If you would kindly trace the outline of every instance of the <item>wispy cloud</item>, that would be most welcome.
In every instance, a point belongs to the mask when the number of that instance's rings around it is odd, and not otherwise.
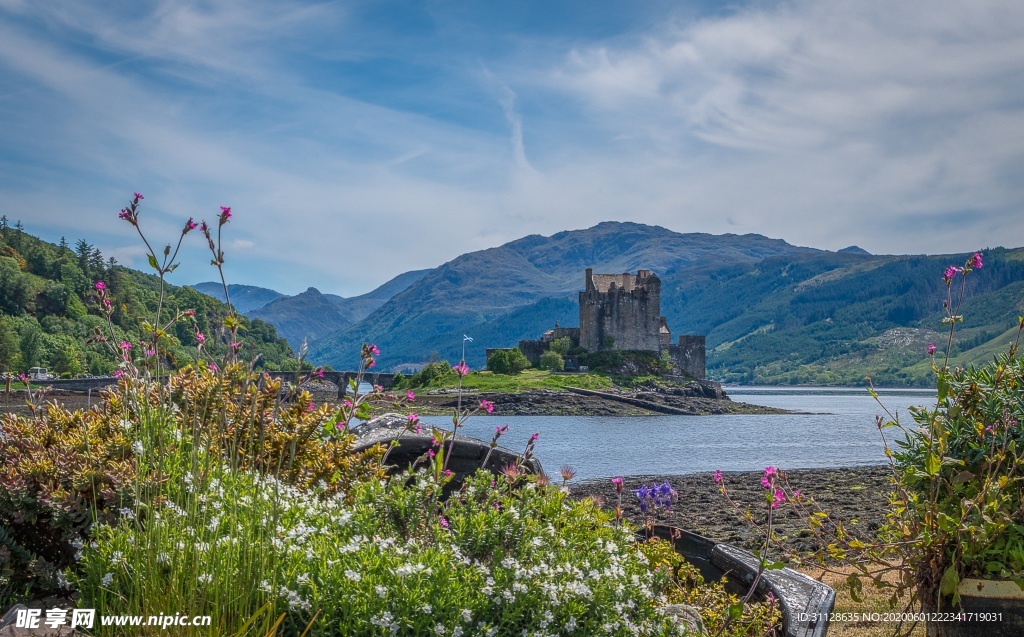
[[[234,206],[228,269],[236,281],[296,292],[310,285],[340,294],[359,293],[405,270],[434,266],[467,250],[484,248],[531,233],[551,233],[614,218],[659,224],[678,231],[755,232],[828,249],[855,243],[875,252],[963,251],[980,245],[1024,244],[1024,228],[1016,221],[1024,196],[1024,85],[1024,5],[1011,2],[758,2],[715,14],[653,2],[625,12],[621,4],[566,3],[564,21],[540,29],[527,8],[506,14],[445,4],[303,3],[228,0],[98,3],[0,1],[0,206],[3,212],[52,237],[86,238],[125,261],[139,260],[130,226],[116,223],[116,212],[133,189],[146,192],[146,227],[158,237],[174,238],[188,216],[213,218],[219,204]],[[182,283],[210,279],[202,244],[194,242],[178,275]]]

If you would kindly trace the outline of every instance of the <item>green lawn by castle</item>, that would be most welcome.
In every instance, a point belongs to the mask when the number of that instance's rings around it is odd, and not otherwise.
[[[463,388],[487,392],[517,392],[541,389],[564,390],[569,387],[600,390],[615,387],[610,378],[594,374],[554,374],[548,371],[536,370],[525,370],[515,375],[496,374],[489,371],[472,372],[463,379]],[[455,382],[442,385],[431,385],[431,389],[449,386],[455,388]]]

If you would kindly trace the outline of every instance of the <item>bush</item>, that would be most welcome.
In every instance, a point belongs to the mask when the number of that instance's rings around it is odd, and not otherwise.
[[[547,351],[542,354],[539,361],[539,368],[552,371],[560,371],[564,370],[565,362],[561,355],[554,351]]]
[[[525,356],[518,348],[503,350],[498,350],[492,353],[487,360],[487,368],[495,373],[510,375],[517,374],[530,366],[529,360]]]
[[[87,548],[81,589],[89,594],[86,602],[102,615],[147,613],[147,602],[156,599],[185,615],[212,615],[215,632],[232,635],[247,617],[269,601],[273,616],[287,612],[283,634],[298,635],[312,622],[310,635],[488,635],[553,634],[675,635],[671,621],[656,611],[673,580],[666,571],[654,570],[637,549],[632,530],[615,528],[591,500],[572,501],[558,487],[538,485],[530,479],[482,473],[468,479],[457,496],[443,501],[437,498],[445,482],[425,473],[401,476],[388,482],[366,481],[355,487],[354,503],[290,488],[245,472],[218,472],[208,477],[191,476],[191,490],[179,487],[140,534],[139,525],[127,520],[101,530],[95,549]]]
[[[418,372],[409,378],[408,383],[410,387],[426,387],[434,385],[444,385],[456,382],[458,378],[456,373],[447,361],[436,361],[427,364]]]
[[[121,509],[130,505],[136,492],[149,483],[137,474],[138,453],[132,431],[135,426],[124,414],[132,409],[122,396],[112,392],[100,409],[72,412],[50,404],[30,418],[7,414],[0,422],[0,495],[0,576],[0,606],[6,607],[10,599],[25,596],[41,597],[59,590],[58,573],[70,565],[94,521],[113,521]]]

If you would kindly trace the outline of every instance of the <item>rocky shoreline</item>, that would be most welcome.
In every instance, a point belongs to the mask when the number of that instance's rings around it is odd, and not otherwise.
[[[504,416],[542,415],[549,416],[646,416],[670,414],[701,415],[746,414],[783,414],[785,410],[733,401],[723,392],[718,384],[704,381],[671,388],[657,387],[632,390],[622,389],[603,389],[599,391],[577,390],[562,391],[539,389],[512,393],[463,391],[462,405],[472,405],[485,399],[494,405],[493,415]],[[417,394],[414,409],[422,415],[450,415],[458,404],[458,394],[446,390],[442,392],[422,392]]]
[[[723,483],[738,509],[721,494],[711,475],[706,473],[677,476],[625,476],[622,500],[623,517],[639,526],[649,521],[681,527],[720,542],[725,542],[756,551],[764,539],[744,517],[744,511],[749,510],[756,522],[763,522],[766,513],[765,492],[761,484],[762,472],[724,473]],[[868,537],[874,537],[884,520],[891,488],[892,471],[888,465],[829,469],[800,469],[785,472],[791,487],[800,491],[847,528]],[[790,506],[784,506],[776,510],[772,520],[777,533],[791,549],[804,554],[819,547],[806,524]],[[652,514],[641,513],[638,499],[633,492],[642,485],[661,484],[667,481],[678,494],[678,499],[670,511],[658,510]],[[595,497],[606,509],[613,510],[618,499],[611,478],[569,483],[570,494],[576,498]],[[558,467],[546,467],[547,472],[557,474]]]

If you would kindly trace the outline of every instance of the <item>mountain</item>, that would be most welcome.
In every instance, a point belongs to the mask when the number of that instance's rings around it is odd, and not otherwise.
[[[941,348],[947,334],[941,319],[946,290],[941,274],[948,264],[962,264],[969,255],[872,255],[854,246],[835,252],[800,247],[758,235],[679,234],[659,227],[609,222],[584,230],[562,232],[550,237],[530,236],[491,249],[465,254],[431,271],[362,320],[318,340],[310,349],[310,359],[340,368],[354,366],[361,342],[375,342],[382,351],[378,364],[384,369],[418,365],[435,355],[455,362],[461,355],[463,333],[475,338],[467,347],[467,363],[482,368],[485,348],[514,346],[522,338],[536,338],[557,321],[563,326],[578,326],[577,298],[587,266],[598,272],[633,272],[641,268],[654,270],[662,280],[662,310],[674,335],[706,334],[709,377],[732,382],[779,384],[862,384],[869,374],[877,385],[921,385],[930,382],[930,359],[923,353],[930,342]],[[985,266],[968,277],[963,324],[959,324],[952,354],[957,364],[987,360],[1014,336],[1006,332],[1024,309],[1024,249],[995,248],[984,252]]]
[[[281,296],[265,305],[248,311],[245,315],[272,323],[293,348],[298,350],[304,340],[309,343],[353,324],[365,318],[395,295],[420,279],[428,270],[418,270],[399,275],[370,292],[356,297],[346,298],[331,294],[323,294],[315,288],[310,287],[304,292],[294,296]],[[229,289],[234,302],[234,292]]]
[[[531,235],[495,248],[465,254],[429,272],[358,323],[323,338],[310,348],[310,359],[340,367],[354,365],[361,342],[374,342],[383,350],[379,362],[384,367],[421,363],[434,352],[444,357],[457,359],[461,352],[463,333],[501,333],[502,342],[477,341],[467,352],[468,362],[476,367],[483,365],[484,347],[514,345],[521,338],[536,338],[538,324],[550,328],[559,316],[565,326],[578,324],[578,311],[556,301],[575,303],[576,292],[582,287],[584,268],[592,267],[599,272],[625,272],[645,268],[663,275],[691,266],[706,268],[755,263],[772,256],[822,252],[757,235],[680,234],[658,227],[632,223],[605,222],[588,229],[561,232],[549,237]],[[547,311],[540,313],[524,309],[542,302]]]
[[[275,300],[287,296],[279,292],[265,288],[254,286],[234,284],[227,285],[232,304],[238,312],[244,314],[261,307]],[[225,301],[223,285],[219,282],[205,282],[190,286],[196,290],[213,297],[222,302]]]

